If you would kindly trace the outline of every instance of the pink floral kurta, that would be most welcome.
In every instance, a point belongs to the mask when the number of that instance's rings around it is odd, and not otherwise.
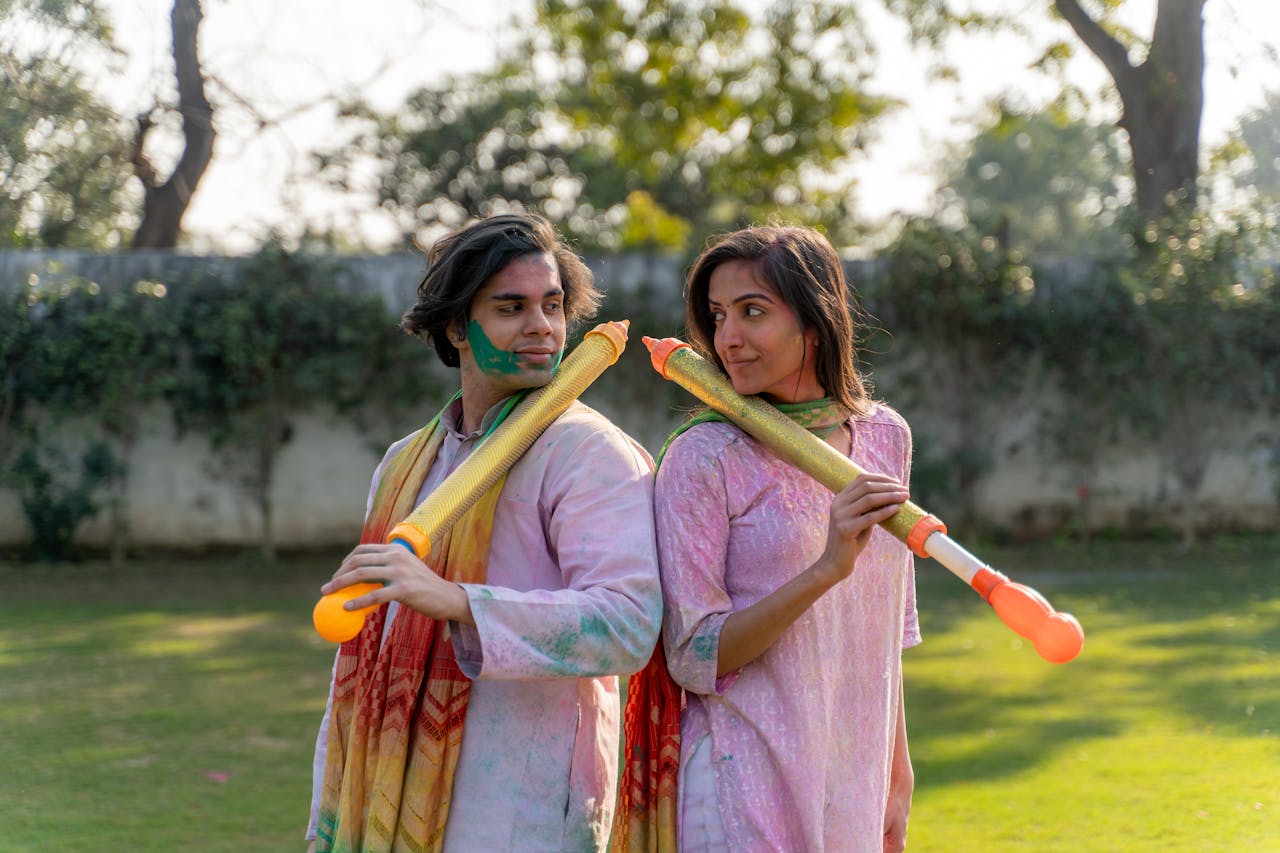
[[[741,669],[716,679],[719,634],[728,615],[761,599],[813,563],[825,547],[831,493],[812,478],[780,460],[734,426],[715,422],[693,427],[673,442],[659,468],[655,494],[659,552],[665,604],[663,635],[671,675],[690,693],[682,719],[682,767],[700,742],[709,735],[716,793],[728,847],[731,851],[880,851],[897,713],[903,648],[920,642],[915,606],[913,558],[907,548],[882,529],[875,530],[851,577],[825,594],[762,655]],[[910,432],[902,417],[882,405],[869,416],[850,420],[854,438],[851,458],[862,467],[908,481],[911,449]]]

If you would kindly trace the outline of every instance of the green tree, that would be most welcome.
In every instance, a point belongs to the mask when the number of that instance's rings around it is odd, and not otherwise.
[[[1127,202],[1118,184],[1125,171],[1117,133],[1112,129],[1069,118],[1062,109],[1031,115],[1012,113],[1001,104],[995,120],[955,153],[941,194],[945,210],[955,211],[977,231],[996,236],[1000,243],[1027,256],[1059,255],[1080,256],[1117,255],[1122,249],[1118,225]]]
[[[1045,69],[1060,69],[1076,53],[1077,41],[1098,59],[1110,77],[1122,107],[1118,125],[1127,133],[1137,207],[1147,218],[1158,219],[1173,207],[1196,204],[1205,60],[1203,0],[1157,0],[1150,35],[1145,37],[1118,22],[1125,0],[1054,0],[1040,4],[1050,17],[1067,23],[1077,39],[1059,40],[1047,46],[1038,64]],[[1021,26],[1014,18],[984,15],[981,10],[990,5],[972,0],[886,0],[886,5],[909,23],[913,39],[938,48],[958,29]]]
[[[1098,4],[1102,10],[1098,16],[1091,16],[1078,0],[1054,0],[1054,10],[1068,23],[1085,47],[1099,59],[1112,79],[1123,108],[1119,126],[1126,131],[1131,150],[1137,207],[1148,218],[1158,218],[1184,201],[1188,207],[1196,206],[1201,122],[1204,103],[1204,0],[1158,0],[1151,36],[1144,40],[1111,23],[1108,13],[1120,4],[1114,0]],[[1136,49],[1145,54],[1138,62],[1132,58]]]
[[[107,66],[117,53],[101,7],[96,3],[59,0],[11,0],[0,5],[0,169],[0,247],[62,246],[99,249],[116,247],[128,239],[128,212],[136,206],[136,196],[130,191],[128,170],[120,167],[127,160],[128,142],[126,131],[112,110],[92,91],[81,68],[85,60]]]
[[[890,102],[866,89],[872,52],[853,5],[804,0],[773,3],[758,20],[729,0],[621,4],[595,0],[539,0],[529,34],[494,71],[455,78],[415,93],[395,115],[379,115],[362,106],[348,114],[365,122],[354,146],[321,157],[321,171],[339,184],[350,181],[354,162],[370,156],[380,165],[380,204],[395,215],[407,242],[510,206],[540,210],[588,248],[655,247],[682,251],[712,232],[775,216],[826,226],[841,235],[848,224],[851,182],[840,170]]]

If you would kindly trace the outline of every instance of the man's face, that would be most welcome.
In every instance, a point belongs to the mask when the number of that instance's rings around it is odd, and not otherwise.
[[[460,355],[461,376],[464,390],[486,408],[522,389],[539,387],[549,382],[562,354],[566,335],[563,292],[554,258],[549,253],[519,257],[493,276],[476,294],[470,306],[470,317],[464,339],[454,341]]]

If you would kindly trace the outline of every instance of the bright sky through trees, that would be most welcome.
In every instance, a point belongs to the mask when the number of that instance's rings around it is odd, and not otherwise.
[[[215,103],[224,107],[217,117],[220,134],[214,160],[183,223],[195,249],[251,250],[271,226],[296,234],[302,222],[353,223],[374,246],[392,234],[366,199],[344,198],[292,180],[306,168],[306,152],[335,137],[334,106],[325,96],[354,90],[380,108],[393,109],[417,85],[486,67],[511,36],[510,16],[527,10],[527,0],[377,0],[355,4],[336,0],[206,0],[201,45]],[[961,71],[961,84],[929,80],[930,56],[906,46],[903,26],[876,4],[861,4],[879,45],[876,92],[902,99],[907,106],[879,124],[877,138],[857,167],[860,211],[872,222],[897,212],[922,213],[930,211],[935,181],[933,165],[943,144],[970,138],[984,117],[982,106],[994,95],[1008,91],[1031,108],[1050,100],[1058,89],[1055,82],[1026,68],[1051,37],[1072,39],[1066,24],[1047,24],[1048,0],[993,0],[987,5],[1024,14],[1039,41],[1009,35],[954,38],[948,59]],[[1277,80],[1273,33],[1280,32],[1280,4],[1255,0],[1210,0],[1205,9],[1207,66],[1202,140],[1205,152],[1225,139],[1241,116],[1262,103],[1267,80]],[[172,86],[168,0],[104,0],[127,56],[121,76],[103,71],[101,89],[127,117],[150,106],[157,92]],[[1090,95],[1101,91],[1108,81],[1098,61],[1081,48],[1071,68],[1071,79]],[[1155,0],[1128,0],[1124,21],[1140,34],[1150,34]],[[240,101],[253,109],[230,107]]]

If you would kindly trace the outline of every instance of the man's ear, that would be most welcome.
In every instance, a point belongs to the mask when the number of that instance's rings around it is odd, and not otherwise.
[[[450,341],[456,346],[462,344],[466,339],[465,323],[461,320],[455,320],[450,326],[447,333]]]

